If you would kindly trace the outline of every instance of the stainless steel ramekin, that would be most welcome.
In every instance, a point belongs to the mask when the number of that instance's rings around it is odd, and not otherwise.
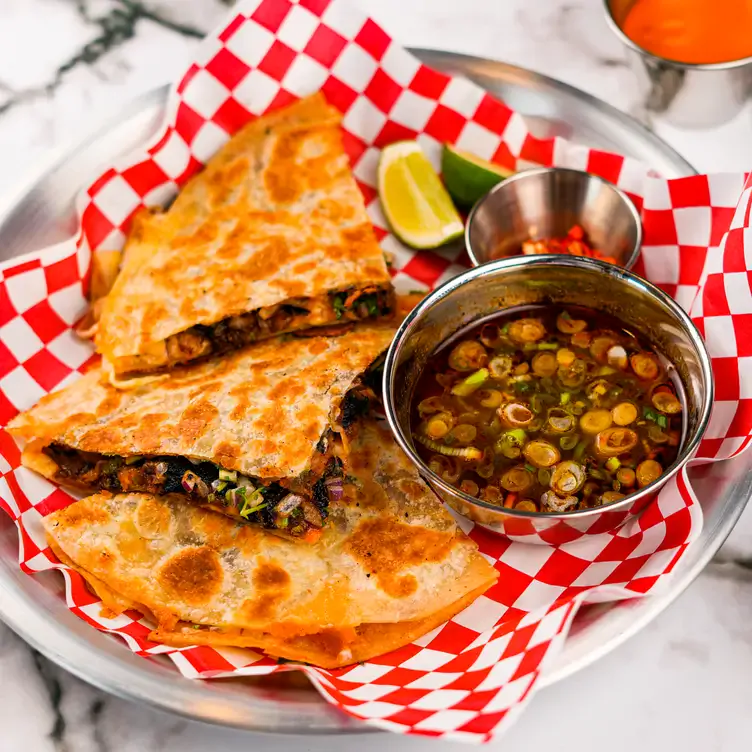
[[[647,114],[661,115],[669,122],[679,126],[691,128],[706,128],[722,124],[730,120],[741,110],[752,91],[752,57],[723,63],[701,64],[687,64],[657,56],[640,47],[623,32],[621,27],[628,12],[636,0],[604,0],[607,20],[612,29],[626,47],[629,63],[637,75],[644,98],[644,104]]]
[[[594,260],[557,255],[510,257],[485,264],[457,276],[428,295],[403,321],[387,354],[384,373],[384,399],[387,418],[399,444],[437,494],[456,511],[489,530],[532,543],[558,544],[587,535],[613,530],[646,507],[661,486],[684,466],[695,451],[708,422],[713,398],[713,382],[710,360],[702,338],[688,316],[670,297],[640,277],[616,266]],[[416,383],[430,355],[451,336],[471,324],[514,306],[540,303],[585,305],[611,314],[645,335],[656,350],[673,363],[686,395],[685,430],[680,455],[659,480],[618,502],[592,509],[561,513],[532,513],[497,507],[457,490],[428,468],[415,450],[410,428],[410,405]]]
[[[610,182],[584,171],[566,168],[534,168],[517,173],[499,183],[477,201],[467,220],[465,234],[466,249],[474,266],[493,260],[519,254],[523,241],[564,237],[574,225],[582,226],[592,247],[605,255],[613,257],[620,266],[629,269],[634,265],[639,255],[642,241],[642,227],[640,214],[628,196]]]

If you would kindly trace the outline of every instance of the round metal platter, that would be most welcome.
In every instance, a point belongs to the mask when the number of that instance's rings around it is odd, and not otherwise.
[[[120,640],[96,631],[65,608],[62,580],[54,571],[30,578],[17,565],[18,541],[16,530],[8,517],[0,513],[0,618],[44,655],[81,678],[109,692],[197,720],[254,730],[279,733],[362,732],[369,729],[325,703],[313,689],[294,688],[274,679],[196,681],[183,678],[168,659],[136,657]],[[461,74],[473,79],[528,117],[531,130],[538,136],[558,135],[593,146],[612,150],[637,157],[668,177],[693,174],[692,166],[657,137],[624,114],[575,88],[514,66],[437,51],[420,50],[415,52],[428,64],[452,74]],[[0,262],[70,238],[75,229],[74,197],[103,164],[145,142],[160,127],[168,92],[165,86],[137,99],[109,123],[76,146],[54,155],[0,207]],[[567,644],[545,679],[546,685],[561,680],[615,648],[666,608],[695,578],[724,541],[752,493],[752,464],[748,461],[716,464],[694,482],[705,514],[705,526],[699,539],[686,552],[668,589],[662,595],[587,608],[576,621]]]

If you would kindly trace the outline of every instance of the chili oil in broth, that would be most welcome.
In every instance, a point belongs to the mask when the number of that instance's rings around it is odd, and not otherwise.
[[[519,306],[484,320],[455,335],[431,356],[417,383],[411,406],[411,428],[418,454],[434,472],[455,487],[488,503],[529,512],[566,512],[595,507],[616,501],[658,479],[675,461],[683,441],[683,393],[672,365],[651,347],[646,338],[611,315],[580,306]]]

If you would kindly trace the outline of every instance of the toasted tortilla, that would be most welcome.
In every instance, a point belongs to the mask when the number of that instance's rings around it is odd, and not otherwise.
[[[359,431],[351,449],[351,474],[342,498],[330,506],[332,521],[316,544],[304,547],[184,502],[178,495],[161,497],[139,494],[99,494],[74,503],[43,520],[51,544],[85,576],[109,610],[132,608],[152,616],[158,623],[150,638],[171,645],[242,646],[256,648],[276,657],[298,660],[325,667],[335,667],[367,659],[407,644],[447,620],[495,583],[498,576],[421,479],[386,429],[369,420]]]
[[[118,277],[102,305],[94,343],[117,378],[167,369],[281,333],[386,315],[393,310],[393,294],[387,267],[342,145],[339,112],[320,93],[247,124],[216,154],[203,171],[189,181],[167,212],[142,211],[134,217]]]
[[[35,407],[11,420],[8,431],[29,441],[22,455],[23,464],[52,480],[90,490],[182,492],[181,485],[146,485],[132,475],[141,462],[182,458],[186,470],[195,471],[207,484],[217,478],[217,468],[249,478],[254,487],[275,485],[308,496],[325,472],[336,449],[332,437],[346,428],[352,397],[363,387],[360,378],[388,347],[394,333],[393,324],[365,324],[334,338],[321,336],[270,340],[188,368],[175,370],[156,382],[125,391],[114,388],[101,368],[94,368],[69,387],[44,397]],[[220,511],[237,515],[243,507],[239,504],[218,504]],[[107,468],[103,463],[108,457],[136,464]],[[269,528],[272,521],[255,517]],[[66,456],[71,449],[77,453],[73,458]],[[117,483],[107,480],[115,472]]]

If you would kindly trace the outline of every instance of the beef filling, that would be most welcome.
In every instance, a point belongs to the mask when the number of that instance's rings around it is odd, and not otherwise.
[[[393,296],[390,288],[381,288],[372,287],[361,290],[352,289],[330,294],[330,300],[337,319],[348,321],[357,321],[380,316],[385,316],[391,313],[393,309]]]
[[[213,355],[220,355],[240,348],[257,340],[261,336],[266,336],[282,332],[299,323],[295,319],[308,316],[310,312],[305,305],[305,300],[301,299],[299,304],[278,304],[240,315],[226,318],[212,325],[199,324],[166,339],[167,353],[171,364],[182,363]],[[390,288],[382,289],[372,287],[362,290],[350,289],[329,295],[329,300],[336,320],[345,322],[362,320],[391,313],[393,308],[393,296]]]
[[[315,528],[320,528],[327,514],[328,496],[325,504],[320,496],[313,501],[291,492],[275,482],[265,486],[230,471],[223,471],[211,462],[193,463],[186,458],[169,456],[120,458],[76,450],[57,444],[52,444],[43,450],[58,466],[57,479],[79,486],[114,492],[135,492],[159,494],[180,493],[192,501],[234,517],[259,524],[270,529],[280,529],[294,536],[305,536]]]

